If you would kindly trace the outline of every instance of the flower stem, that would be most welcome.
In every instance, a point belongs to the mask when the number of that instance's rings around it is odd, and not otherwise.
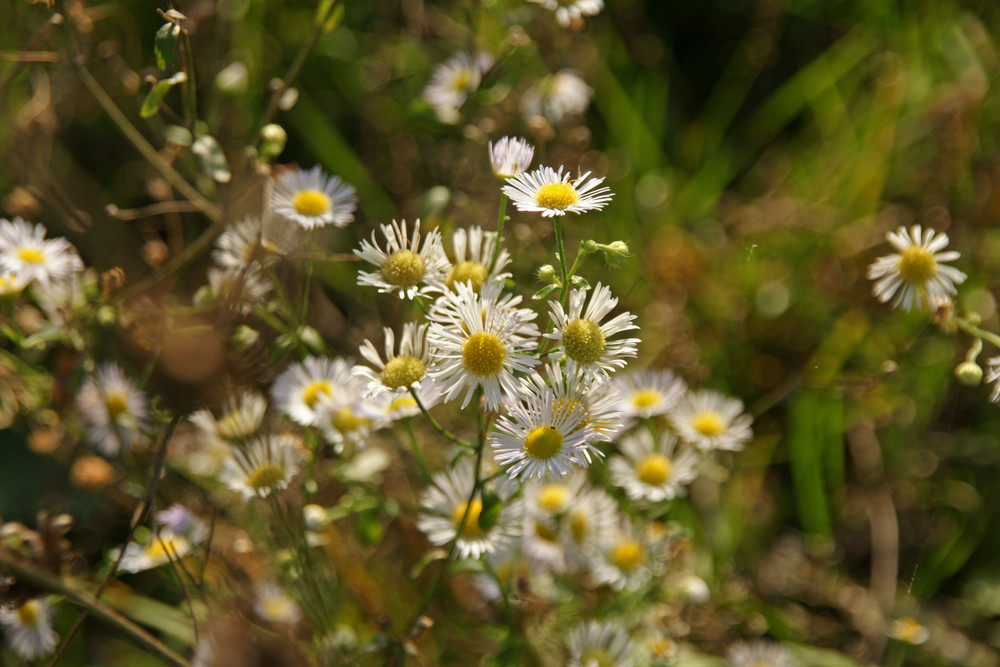
[[[498,260],[506,216],[506,210],[508,199],[507,195],[501,190],[500,206],[497,227],[496,237],[488,273],[492,273]]]
[[[415,390],[411,386],[410,393],[414,399],[424,416],[435,429],[448,440],[466,449],[470,448],[469,444],[448,431],[431,415],[423,404]]]
[[[557,254],[559,259],[562,281],[559,299],[559,302],[564,302],[568,291],[569,283],[569,275],[567,270],[564,246],[560,216],[553,216],[554,228],[557,246]]]
[[[1000,349],[1000,335],[992,332],[981,329],[970,321],[960,318],[954,318],[958,327],[970,335],[976,338],[987,341],[996,347]]]

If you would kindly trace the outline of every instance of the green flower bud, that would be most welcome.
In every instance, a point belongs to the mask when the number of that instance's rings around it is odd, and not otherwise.
[[[969,386],[975,386],[979,385],[983,377],[983,369],[976,363],[966,361],[955,367],[955,377],[963,384]]]

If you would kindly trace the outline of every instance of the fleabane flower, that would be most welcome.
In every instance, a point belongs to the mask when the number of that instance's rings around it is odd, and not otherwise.
[[[431,360],[431,350],[426,340],[428,324],[404,323],[397,353],[393,329],[384,327],[385,345],[385,362],[371,341],[366,339],[359,349],[360,355],[375,367],[357,366],[353,369],[353,373],[367,382],[366,398],[387,392],[394,394],[407,393],[411,387],[416,388],[426,376],[428,366]]]
[[[743,413],[744,407],[742,401],[710,390],[702,390],[687,393],[670,412],[668,418],[671,425],[682,440],[702,450],[716,450],[739,451],[753,436],[751,428],[752,416]]]
[[[484,232],[480,226],[473,226],[467,230],[459,228],[453,233],[452,238],[455,259],[445,276],[444,283],[448,289],[454,291],[457,283],[470,282],[474,290],[480,292],[483,285],[501,286],[511,274],[502,271],[512,260],[506,249],[501,248],[497,254],[497,261],[491,272],[489,268],[498,241],[495,234]]]
[[[488,143],[488,151],[493,173],[501,179],[511,178],[519,175],[526,171],[531,164],[534,154],[534,146],[529,143],[525,139],[506,136],[494,143]]]
[[[776,642],[759,641],[750,643],[741,642],[730,647],[726,657],[728,667],[798,667],[799,663],[795,660],[784,646]]]
[[[354,188],[337,177],[329,175],[317,164],[308,171],[298,168],[285,171],[276,178],[271,200],[272,211],[286,219],[297,223],[303,228],[307,230],[332,224],[338,227],[344,227],[353,221],[357,200]]]
[[[524,380],[533,384],[537,393],[549,388],[554,394],[554,409],[579,408],[585,414],[580,427],[589,427],[592,432],[592,442],[610,442],[622,429],[622,414],[618,406],[618,400],[611,388],[611,381],[604,375],[587,373],[578,366],[571,368],[565,368],[556,360],[551,360],[544,366],[545,378],[539,372],[528,375]]]
[[[15,272],[0,270],[0,297],[18,294],[24,290],[30,282],[18,276]]]
[[[611,457],[609,464],[612,482],[623,489],[631,500],[655,503],[672,499],[685,493],[685,489],[698,475],[696,468],[701,458],[697,451],[692,448],[678,445],[677,438],[669,432],[659,431],[656,438],[646,429],[641,429],[634,434],[624,437],[619,444],[621,455]]]
[[[599,549],[592,555],[590,566],[595,581],[599,584],[608,584],[613,590],[637,590],[652,578],[662,574],[667,558],[669,542],[661,524],[650,524],[643,530],[636,529],[627,519],[622,518],[612,537],[601,544]]]
[[[232,447],[218,479],[232,490],[241,494],[245,500],[257,497],[263,498],[285,488],[298,471],[305,458],[295,437],[287,434],[267,434],[250,439],[243,446]]]
[[[96,372],[85,380],[76,397],[76,405],[85,424],[87,437],[97,450],[106,456],[114,456],[123,448],[130,448],[143,436],[142,430],[146,428],[148,413],[148,403],[144,394],[116,363],[108,362],[98,368]]]
[[[51,623],[51,611],[44,599],[34,598],[17,605],[7,606],[0,606],[0,623],[3,627],[9,643],[14,651],[22,660],[29,661],[52,654],[58,644],[59,636],[53,629]]]
[[[523,502],[513,497],[516,487],[509,480],[501,479],[494,491],[502,507],[498,516],[486,522],[479,521],[484,508],[481,493],[472,496],[475,480],[475,460],[467,457],[450,470],[436,474],[433,479],[433,485],[424,491],[421,497],[422,510],[418,517],[418,527],[434,545],[442,546],[455,540],[461,525],[462,529],[457,544],[459,558],[477,558],[509,548],[519,536],[523,511]]]
[[[581,213],[593,210],[600,210],[611,201],[613,194],[608,187],[599,187],[605,178],[589,178],[591,172],[583,173],[571,182],[569,173],[563,173],[563,165],[557,171],[546,165],[534,171],[524,173],[508,179],[503,191],[520,211],[529,212],[539,212],[545,217],[561,216],[567,213]]]
[[[32,225],[19,218],[12,220],[0,219],[0,273],[12,273],[25,284],[35,281],[45,286],[51,282],[70,278],[75,274],[83,270],[84,266],[75,249],[65,238],[46,239],[47,228],[40,224]]]
[[[1000,402],[1000,376],[1000,356],[988,358],[987,363],[988,367],[984,379],[986,383],[993,383],[994,386],[989,399],[994,403]]]
[[[353,364],[343,358],[331,359],[322,357],[310,356],[300,363],[291,365],[276,378],[271,390],[271,395],[281,411],[288,415],[295,422],[304,426],[317,426],[320,419],[319,404],[321,400],[328,399],[338,402],[343,386],[353,381],[352,369]]]
[[[601,457],[600,452],[592,445],[593,429],[586,421],[587,416],[580,404],[567,401],[559,401],[552,390],[529,381],[522,383],[523,389],[518,400],[513,400],[499,417],[489,438],[497,463],[507,467],[507,473],[514,479],[540,478],[546,476],[561,478],[577,466],[588,467],[594,457]]]
[[[956,251],[941,252],[949,242],[948,236],[931,229],[922,230],[921,225],[915,225],[908,230],[902,226],[895,232],[887,233],[886,238],[899,253],[881,257],[868,267],[867,277],[876,281],[873,290],[874,297],[884,303],[892,299],[892,307],[901,306],[909,312],[915,303],[918,308],[932,304],[941,299],[946,299],[957,293],[956,285],[963,283],[967,276],[956,268],[941,264],[960,258],[960,253]]]
[[[257,392],[245,391],[238,396],[230,396],[224,408],[217,418],[209,409],[201,409],[191,415],[190,421],[209,437],[216,441],[236,444],[256,434],[261,427],[267,408],[266,398]]]
[[[435,110],[440,120],[446,123],[456,123],[459,118],[458,110],[472,93],[478,89],[483,75],[493,64],[493,57],[483,52],[471,54],[465,52],[456,54],[444,62],[436,66],[432,74],[431,80],[424,89],[422,96]]]
[[[532,321],[535,315],[531,310],[517,308],[521,297],[491,293],[481,296],[473,290],[470,283],[457,283],[456,292],[448,292],[436,301],[429,314],[430,325],[428,340],[434,348],[434,367],[428,372],[438,383],[445,401],[452,401],[464,390],[463,408],[468,405],[477,386],[483,388],[486,410],[497,411],[501,410],[503,392],[515,397],[521,389],[514,373],[526,373],[538,362],[530,353],[537,345],[538,328]]]
[[[272,263],[276,258],[262,249],[263,229],[263,223],[260,217],[254,216],[248,216],[239,222],[228,227],[215,241],[211,256],[214,262],[221,267],[243,267],[253,262]]]
[[[648,369],[640,371],[625,372],[614,376],[613,389],[619,401],[619,405],[625,421],[624,427],[628,428],[638,420],[664,415],[674,408],[687,390],[686,384],[670,370],[661,370]]]
[[[565,115],[583,113],[589,105],[594,92],[574,70],[564,69],[549,77],[544,78],[526,91],[522,98],[522,111],[528,122],[536,122],[540,117],[552,123],[559,123]]]
[[[119,570],[132,573],[136,573],[152,569],[183,558],[191,553],[191,543],[185,538],[175,534],[169,530],[165,529],[154,535],[150,534],[148,544],[140,544],[134,541],[127,544],[119,564]],[[119,553],[119,549],[113,549],[109,554],[110,560],[117,560]]]
[[[282,587],[273,581],[257,583],[252,601],[252,606],[258,617],[271,623],[294,626],[301,620],[302,614],[299,605],[291,599]]]
[[[208,283],[207,290],[197,292],[195,300],[196,305],[203,306],[221,305],[245,315],[250,313],[254,305],[262,305],[273,287],[270,282],[264,275],[259,265],[255,262],[241,267],[210,267],[207,272]]]
[[[567,636],[567,643],[570,659],[567,667],[631,667],[636,664],[633,657],[638,649],[624,628],[609,622],[592,620],[580,623],[571,629]]]
[[[354,254],[379,268],[374,272],[359,271],[358,284],[377,287],[380,293],[398,293],[400,298],[412,299],[418,296],[428,296],[443,289],[444,277],[449,268],[449,263],[443,249],[440,232],[437,228],[426,234],[421,245],[420,220],[414,223],[412,235],[408,234],[407,224],[404,220],[400,223],[382,224],[381,230],[385,239],[385,251],[379,246],[373,231],[371,242],[362,239],[360,250],[356,249]]]
[[[635,316],[627,312],[619,314],[605,322],[605,318],[618,303],[618,299],[612,296],[609,288],[599,283],[594,289],[584,311],[584,303],[587,298],[587,290],[581,288],[571,290],[567,310],[559,301],[550,301],[550,314],[554,331],[545,336],[560,343],[561,349],[555,355],[565,354],[570,369],[577,365],[589,373],[608,373],[625,366],[627,358],[636,356],[639,339],[633,338],[609,339],[619,333],[639,328],[634,324]]]

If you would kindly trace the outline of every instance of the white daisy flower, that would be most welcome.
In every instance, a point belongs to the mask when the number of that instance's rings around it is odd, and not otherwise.
[[[636,664],[633,656],[638,649],[624,628],[609,622],[595,621],[591,620],[579,624],[570,630],[567,636],[567,644],[570,656],[568,667],[631,667]]]
[[[552,76],[544,79],[527,90],[522,98],[522,110],[528,121],[539,118],[558,124],[565,115],[584,113],[588,107],[594,92],[574,70],[564,69]]]
[[[85,425],[87,437],[97,450],[106,456],[114,456],[123,448],[130,448],[144,438],[142,431],[147,427],[148,403],[146,398],[133,381],[127,378],[121,368],[111,361],[101,365],[96,372],[85,380],[76,397],[76,404]]]
[[[182,505],[175,503],[165,510],[156,512],[156,522],[165,527],[171,534],[185,539],[192,544],[199,544],[208,538],[210,531],[203,521]]]
[[[459,118],[458,111],[469,96],[478,89],[483,75],[492,67],[493,59],[489,54],[481,52],[477,54],[458,53],[436,67],[429,83],[425,88],[422,96],[435,110],[442,122],[451,123],[457,122]]]
[[[653,578],[662,574],[667,558],[668,541],[662,531],[656,529],[636,530],[627,519],[622,518],[612,538],[604,542],[592,556],[590,566],[594,580],[598,585],[607,584],[614,590],[637,590]]]
[[[454,292],[456,283],[471,282],[474,290],[478,292],[483,285],[502,285],[511,274],[502,271],[512,261],[506,249],[501,248],[497,256],[497,261],[492,271],[488,270],[497,243],[496,234],[484,232],[480,226],[473,226],[468,230],[456,229],[452,237],[455,259],[445,277],[444,285]]]
[[[511,178],[519,175],[526,171],[531,164],[534,154],[535,147],[522,138],[505,136],[495,143],[488,143],[488,151],[493,173],[501,179]]]
[[[428,324],[405,323],[397,354],[394,331],[388,327],[384,328],[385,345],[385,362],[371,341],[366,339],[359,349],[359,354],[379,371],[365,366],[356,366],[353,370],[355,375],[368,382],[365,397],[372,397],[382,393],[390,393],[396,395],[409,392],[410,387],[418,387],[426,376],[427,369],[431,361],[431,350],[426,341]]]
[[[558,342],[562,348],[561,352],[555,352],[554,356],[564,354],[567,358],[567,365],[570,370],[577,365],[591,373],[609,373],[626,365],[626,358],[636,357],[639,338],[608,339],[623,331],[638,329],[634,322],[635,316],[626,311],[602,323],[605,317],[618,303],[618,299],[612,296],[609,288],[598,282],[584,311],[584,303],[587,297],[587,289],[571,289],[569,296],[568,313],[558,301],[549,301],[553,331],[545,336]]]
[[[620,407],[624,416],[626,428],[640,418],[644,419],[666,414],[675,407],[687,390],[686,384],[669,370],[647,370],[625,373],[616,375],[613,382],[614,390],[620,402]]]
[[[385,392],[369,398],[361,405],[360,412],[375,423],[382,424],[412,417],[422,413],[416,400],[408,393],[401,393]],[[430,409],[442,401],[442,396],[436,382],[429,377],[425,377],[418,385],[415,390],[420,401],[426,409]]]
[[[219,481],[242,495],[245,500],[257,497],[263,498],[285,488],[298,471],[305,458],[295,437],[287,434],[267,434],[250,439],[243,446],[230,448],[230,455],[218,477]]]
[[[344,359],[329,359],[321,357],[310,356],[300,363],[294,364],[288,368],[277,377],[271,390],[272,397],[280,410],[286,414],[295,422],[304,426],[317,426],[320,420],[319,403],[325,397],[331,399],[336,405],[345,401],[341,389],[353,382],[352,363]]]
[[[337,453],[342,452],[345,445],[362,446],[372,431],[385,425],[385,420],[376,420],[372,418],[373,411],[362,397],[363,387],[358,378],[356,382],[341,387],[341,395],[337,399],[322,397],[317,408],[320,415],[317,426],[322,430],[324,437],[334,448]]]
[[[601,453],[589,443],[593,438],[593,429],[585,423],[586,414],[579,404],[557,400],[554,392],[549,387],[539,387],[535,382],[522,382],[523,389],[518,400],[511,401],[495,423],[489,438],[497,464],[507,466],[506,473],[515,479],[538,478],[550,475],[559,478],[564,476],[576,466],[588,467],[594,457],[600,458]]]
[[[301,620],[302,614],[299,604],[292,600],[280,585],[273,581],[267,581],[256,585],[252,603],[253,611],[263,620],[271,623],[294,626]]]
[[[586,482],[583,473],[577,472],[559,481],[544,481],[528,480],[521,486],[525,504],[525,519],[522,548],[526,561],[540,566],[547,570],[562,572],[566,570],[566,559],[562,536],[563,520],[575,498]]]
[[[150,535],[148,544],[143,545],[136,542],[129,542],[126,546],[119,565],[119,570],[132,573],[136,573],[159,567],[173,561],[178,561],[191,553],[191,543],[185,538],[174,534],[170,531],[165,529],[154,535]],[[117,548],[109,551],[109,560],[117,560],[120,552]]]
[[[217,265],[224,268],[236,268],[245,266],[252,263],[266,265],[275,261],[275,257],[270,253],[263,250],[262,246],[263,238],[263,220],[258,216],[249,216],[238,223],[228,227],[215,241],[211,256]]]
[[[83,270],[84,266],[75,249],[65,238],[45,239],[47,229],[41,224],[33,225],[24,221],[20,217],[10,221],[0,218],[0,272],[16,274],[18,280],[28,283],[35,281],[43,285],[69,278]]]
[[[217,418],[207,409],[201,409],[191,415],[190,421],[209,437],[218,441],[236,444],[249,438],[258,432],[263,422],[267,407],[266,399],[257,392],[244,391],[238,397],[230,396],[221,415]]]
[[[59,635],[52,629],[51,618],[51,611],[47,603],[38,597],[24,602],[18,606],[0,606],[0,623],[3,627],[9,643],[13,650],[22,660],[31,661],[51,654],[59,643]]]
[[[742,401],[710,390],[703,390],[686,394],[668,414],[668,420],[681,439],[701,450],[716,450],[738,451],[753,437],[751,428],[752,416],[743,413],[744,407]]]
[[[307,230],[332,224],[337,227],[344,227],[353,221],[357,200],[354,188],[337,177],[329,175],[317,164],[309,171],[297,168],[285,171],[276,178],[271,200],[271,206],[274,213],[297,223],[303,228]]]
[[[585,423],[592,428],[595,442],[610,442],[623,430],[622,413],[618,396],[614,392],[611,381],[607,376],[588,373],[579,367],[565,369],[557,362],[550,361],[546,368],[548,381],[554,392],[559,403],[566,402],[580,405],[585,413]]]
[[[258,264],[253,263],[239,267],[227,267],[223,268],[211,267],[207,270],[208,286],[208,293],[199,293],[195,300],[196,305],[205,306],[216,304],[223,304],[245,315],[251,312],[254,305],[263,305],[272,288],[271,282],[265,277]]]
[[[598,187],[605,178],[588,178],[591,172],[584,173],[571,182],[569,173],[563,173],[564,166],[560,166],[558,172],[550,167],[543,166],[534,171],[524,173],[508,179],[503,191],[520,211],[531,212],[540,212],[544,217],[561,216],[571,212],[577,214],[592,210],[600,210],[611,201],[613,195],[608,187]]]
[[[798,663],[783,645],[776,642],[758,641],[751,643],[740,643],[730,647],[726,657],[728,667],[798,667]]]
[[[371,243],[362,239],[360,250],[354,250],[355,255],[379,268],[376,272],[359,271],[358,284],[378,287],[380,293],[397,292],[401,298],[412,299],[418,296],[427,296],[442,291],[444,278],[449,268],[449,263],[443,249],[440,232],[437,228],[428,233],[420,245],[420,219],[414,225],[412,235],[408,235],[406,221],[380,225],[386,244],[386,251],[379,248],[373,231]]]
[[[909,230],[902,226],[895,232],[889,232],[885,237],[899,253],[881,257],[868,267],[867,277],[876,281],[873,290],[874,296],[883,303],[892,299],[892,307],[901,306],[909,312],[914,304],[919,308],[931,304],[940,299],[946,299],[957,293],[956,285],[965,281],[967,275],[955,268],[941,264],[960,258],[960,253],[956,251],[939,252],[947,246],[949,239],[945,233],[936,234],[934,229],[922,230],[921,225],[915,225]]]
[[[508,549],[519,538],[523,509],[523,501],[512,497],[517,488],[507,480],[501,479],[494,489],[502,505],[499,516],[487,528],[479,523],[483,508],[481,495],[469,500],[473,489],[475,478],[475,460],[467,457],[450,470],[434,475],[432,486],[425,490],[421,497],[421,505],[423,509],[418,518],[418,527],[434,545],[442,546],[455,540],[459,524],[463,526],[457,548],[459,558],[478,559],[484,555]]]
[[[428,339],[434,348],[435,366],[428,372],[439,385],[446,401],[454,400],[464,389],[465,395],[462,407],[467,406],[476,388],[483,387],[486,410],[499,411],[502,407],[502,391],[515,397],[521,389],[513,373],[527,373],[538,362],[530,353],[537,345],[538,328],[529,320],[536,315],[530,310],[516,308],[521,299],[512,295],[481,296],[466,282],[457,284],[455,293],[449,292],[435,302],[428,317],[431,321]]]
[[[679,446],[677,439],[673,434],[663,431],[658,432],[656,440],[649,430],[643,429],[620,440],[619,449],[622,455],[610,457],[609,465],[612,482],[615,486],[623,488],[630,499],[654,503],[672,499],[685,494],[685,489],[698,475],[696,468],[701,458],[697,451],[689,447]]]
[[[568,565],[576,570],[584,570],[590,568],[593,555],[607,549],[618,533],[618,524],[620,520],[616,501],[601,488],[583,485],[577,490],[571,485],[569,507],[559,518],[560,538],[563,544]]]

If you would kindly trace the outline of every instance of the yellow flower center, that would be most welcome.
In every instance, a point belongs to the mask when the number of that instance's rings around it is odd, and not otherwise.
[[[714,437],[724,432],[726,428],[723,418],[716,411],[706,411],[696,414],[691,421],[691,426],[702,435],[708,437]]]
[[[30,247],[22,247],[17,250],[17,257],[23,262],[29,264],[45,264],[45,255],[38,248]]]
[[[772,663],[759,661],[755,661],[757,662],[751,663],[750,667],[773,667]]]
[[[238,410],[226,414],[216,421],[216,429],[219,435],[226,440],[237,441],[248,438],[256,432],[258,424],[251,420],[248,420],[244,414]]]
[[[481,263],[470,261],[463,261],[453,266],[446,278],[445,282],[447,287],[453,291],[456,283],[471,282],[473,289],[478,292],[483,283],[485,282],[488,276],[487,268]]]
[[[605,337],[599,325],[591,320],[587,319],[576,319],[565,326],[563,330],[563,343],[568,357],[580,364],[593,364],[601,358],[606,345]]]
[[[485,332],[479,332],[471,335],[462,347],[462,359],[464,368],[469,372],[478,377],[493,377],[502,370],[506,356],[506,352],[502,343],[496,335]]]
[[[296,614],[296,609],[294,603],[286,597],[282,596],[272,596],[261,600],[261,604],[265,617],[269,620],[277,622],[288,622],[295,618]]]
[[[901,278],[907,283],[916,284],[924,284],[937,273],[937,264],[932,252],[921,246],[911,246],[902,252],[897,267]]]
[[[644,390],[639,390],[632,394],[632,404],[637,408],[641,409],[650,407],[661,401],[661,396],[659,392],[649,389],[642,389]]]
[[[565,510],[569,499],[569,489],[566,485],[560,484],[546,484],[540,491],[537,498],[537,503],[540,508],[552,514],[556,514]]]
[[[539,188],[536,194],[536,201],[538,205],[544,208],[560,210],[565,210],[577,202],[579,197],[574,187],[567,183],[558,182],[545,185]]]
[[[571,533],[575,542],[580,543],[584,541],[590,533],[590,521],[587,515],[581,511],[576,511],[569,517],[569,522]]]
[[[389,412],[413,409],[418,408],[416,401],[410,396],[402,396],[402,397],[395,399],[391,404],[389,408]]]
[[[672,465],[669,459],[659,454],[654,453],[646,457],[635,466],[635,469],[638,479],[645,484],[652,486],[660,486],[670,479],[672,472]]]
[[[613,564],[621,570],[627,572],[635,568],[642,563],[644,556],[643,550],[640,544],[635,540],[625,540],[614,547],[611,553],[610,558]]]
[[[400,355],[387,362],[381,374],[381,378],[384,385],[393,389],[405,388],[422,379],[426,371],[426,367],[423,361],[411,355]]]
[[[464,537],[480,537],[484,534],[479,525],[479,519],[482,509],[482,502],[476,498],[471,504],[463,502],[454,508],[453,515],[453,521],[456,527],[461,524],[462,518],[466,513],[466,509],[468,506],[468,513],[465,520],[464,527],[462,532]]]
[[[580,662],[581,665],[597,665],[597,667],[613,667],[616,663],[613,657],[603,648],[596,647],[590,648],[582,652]]]
[[[292,201],[292,206],[298,214],[305,216],[316,217],[328,212],[330,209],[331,203],[329,197],[322,191],[308,189],[299,191],[294,197]]]
[[[264,463],[250,472],[247,477],[247,486],[256,492],[273,490],[281,484],[284,480],[286,471],[284,467],[276,463]]]
[[[425,263],[423,258],[416,252],[406,249],[402,249],[394,252],[386,259],[382,267],[382,274],[385,281],[391,285],[399,287],[411,287],[417,285],[423,278],[425,271]]]
[[[547,542],[554,543],[558,541],[555,530],[550,526],[540,522],[535,523],[535,533],[537,537]]]
[[[32,628],[36,626],[39,622],[41,615],[40,603],[36,600],[30,600],[21,605],[17,610],[17,616],[20,623],[25,627]]]
[[[927,637],[927,630],[918,622],[914,618],[907,617],[893,621],[893,631],[892,636],[902,641],[912,644],[921,644]]]
[[[535,459],[548,459],[553,457],[558,454],[562,447],[563,439],[561,433],[556,429],[546,426],[542,426],[534,429],[525,439],[524,444],[525,450],[529,456]]]
[[[123,392],[117,391],[106,393],[105,400],[105,404],[108,414],[109,420],[114,421],[122,415],[128,412],[128,404],[126,395]]]
[[[472,72],[466,68],[461,68],[456,70],[451,81],[451,86],[454,91],[459,92],[463,92],[468,88],[472,78]]]
[[[309,383],[301,392],[301,397],[303,401],[309,409],[314,409],[316,404],[320,400],[321,395],[332,396],[332,389],[328,380],[316,380]]]
[[[332,426],[338,431],[343,434],[351,432],[361,428],[370,422],[367,419],[357,416],[349,406],[346,406],[337,411],[331,421]]]
[[[16,291],[20,291],[22,285],[20,285],[15,274],[11,273],[5,275],[0,275],[0,296],[5,295],[12,294]]]

